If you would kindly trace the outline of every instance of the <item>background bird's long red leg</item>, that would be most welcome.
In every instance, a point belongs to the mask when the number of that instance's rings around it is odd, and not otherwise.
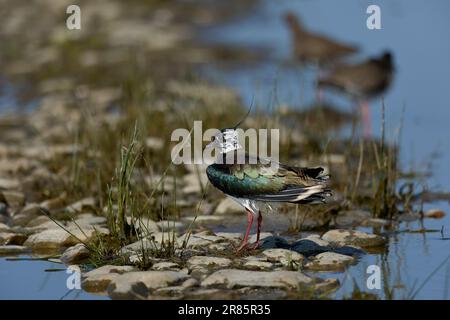
[[[252,225],[254,216],[252,212],[246,209],[247,215],[247,219],[248,223],[245,235],[244,234],[244,238],[240,246],[237,251],[239,252],[240,251],[247,247],[248,243],[248,239]]]
[[[364,138],[368,139],[369,138],[372,136],[371,119],[369,104],[367,100],[366,100],[361,103],[361,111],[363,123],[364,137]]]

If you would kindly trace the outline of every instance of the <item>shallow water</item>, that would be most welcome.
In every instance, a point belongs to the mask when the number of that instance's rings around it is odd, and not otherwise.
[[[305,70],[287,63],[290,53],[290,35],[282,19],[284,13],[289,9],[299,15],[308,28],[359,46],[362,52],[354,59],[358,60],[370,55],[377,55],[386,49],[392,50],[395,60],[396,72],[393,84],[385,96],[388,137],[395,138],[405,108],[403,125],[401,157],[402,168],[431,172],[433,176],[425,181],[431,190],[450,191],[450,147],[448,119],[450,119],[450,85],[448,81],[450,45],[446,35],[450,29],[450,21],[447,15],[450,8],[450,3],[444,0],[428,2],[415,0],[379,1],[338,1],[327,0],[305,1],[265,1],[248,16],[206,32],[204,40],[229,43],[248,48],[264,48],[271,53],[269,58],[260,62],[237,67],[230,64],[209,65],[202,69],[202,74],[214,80],[231,86],[239,92],[244,102],[249,106],[252,102],[270,111],[275,105],[304,106],[315,102],[314,84],[315,74],[313,70]],[[439,233],[402,233],[391,235],[386,255],[373,254],[364,256],[358,265],[349,268],[346,274],[331,274],[340,279],[343,285],[336,293],[337,298],[348,296],[353,290],[355,281],[361,290],[376,294],[383,298],[389,298],[383,290],[368,290],[365,283],[367,278],[366,269],[369,264],[386,265],[390,289],[394,287],[394,298],[408,298],[426,281],[415,297],[419,299],[448,299],[450,295],[450,261],[430,278],[426,279],[450,254],[449,232],[450,228],[450,215],[441,220],[425,220],[423,228],[440,230],[444,226],[443,236]],[[381,6],[382,30],[367,30],[366,25],[366,8],[370,3]],[[375,136],[379,135],[381,123],[381,101],[371,101],[372,124]],[[325,100],[337,105],[344,110],[351,110],[352,106],[350,102],[334,94],[326,93]],[[437,207],[449,213],[449,204],[445,202],[426,204],[425,209]],[[402,223],[399,230],[422,228],[418,222]]]
[[[90,294],[82,290],[68,290],[66,283],[69,275],[64,270],[60,271],[56,271],[56,269],[65,269],[64,265],[47,261],[31,261],[27,260],[11,261],[8,258],[0,257],[0,299],[29,299],[74,300],[81,299],[85,300],[98,299],[105,299],[108,297],[99,296]],[[18,258],[30,258],[25,256],[19,256]]]

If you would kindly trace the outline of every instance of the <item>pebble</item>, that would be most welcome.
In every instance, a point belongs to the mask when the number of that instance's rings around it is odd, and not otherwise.
[[[21,207],[25,205],[25,196],[23,193],[15,191],[0,191],[0,201],[4,201],[8,206],[18,208],[16,207]]]
[[[182,272],[168,271],[137,271],[123,274],[113,279],[112,280],[108,287],[108,294],[113,299],[138,299],[147,297],[150,291],[157,289],[180,284],[190,277]]]
[[[30,249],[24,246],[16,245],[0,245],[0,255],[13,255],[22,254],[30,252]]]
[[[317,271],[343,271],[348,264],[354,262],[354,258],[349,256],[336,253],[332,252],[325,252],[317,255],[309,262],[305,266],[307,269]]]
[[[178,264],[171,262],[160,262],[153,264],[152,269],[155,270],[159,271],[168,270],[172,270],[177,271],[181,268],[180,267]]]
[[[233,269],[224,269],[215,272],[202,281],[201,285],[205,287],[216,286],[224,286],[229,289],[245,287],[272,288],[288,288],[292,289],[299,288],[301,285],[313,283],[313,279],[300,272],[294,271],[273,271],[269,272],[259,271],[252,271]]]
[[[273,263],[266,261],[253,260],[249,260],[245,262],[244,262],[242,266],[244,268],[250,270],[262,270],[267,271],[272,269],[273,265]]]
[[[60,260],[67,265],[79,263],[87,260],[90,256],[90,251],[84,244],[80,243],[66,249],[62,255],[61,254]]]
[[[194,256],[190,258],[189,258],[187,262],[187,265],[189,269],[203,268],[225,268],[231,265],[232,261],[230,259],[226,258],[217,257],[203,256]]]
[[[323,239],[337,245],[353,245],[363,247],[374,247],[383,245],[386,243],[386,239],[381,236],[353,230],[335,229],[327,232],[322,236],[322,240]]]
[[[66,208],[69,212],[74,213],[78,213],[82,212],[86,210],[94,210],[96,206],[96,202],[95,198],[91,197],[87,197],[87,198],[82,199],[74,203],[73,203]]]
[[[273,262],[279,262],[283,264],[284,265],[288,265],[292,263],[290,262],[295,262],[296,264],[300,264],[302,263],[304,259],[303,255],[300,254],[294,251],[289,250],[285,249],[268,249],[262,252],[262,254],[266,257],[268,261]]]

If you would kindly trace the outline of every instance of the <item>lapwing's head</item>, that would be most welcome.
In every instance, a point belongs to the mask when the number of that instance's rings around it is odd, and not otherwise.
[[[225,153],[243,148],[239,143],[239,137],[237,128],[226,128],[220,130],[220,132],[215,135],[213,141],[207,145],[207,148],[217,148],[220,153]]]
[[[251,105],[247,113],[234,127],[221,129],[214,137],[211,143],[209,143],[205,148],[217,148],[219,152],[223,154],[232,151],[237,150],[242,148],[239,142],[239,131],[243,131],[237,128],[246,120],[251,111],[252,107]]]

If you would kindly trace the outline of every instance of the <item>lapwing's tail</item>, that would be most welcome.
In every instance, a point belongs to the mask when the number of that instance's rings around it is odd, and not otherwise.
[[[323,203],[327,197],[331,196],[331,191],[328,186],[329,175],[323,173],[323,168],[308,168],[290,167],[290,170],[295,171],[303,183],[289,184],[282,190],[275,194],[254,195],[254,200],[273,202],[286,202],[303,204],[314,203]]]

